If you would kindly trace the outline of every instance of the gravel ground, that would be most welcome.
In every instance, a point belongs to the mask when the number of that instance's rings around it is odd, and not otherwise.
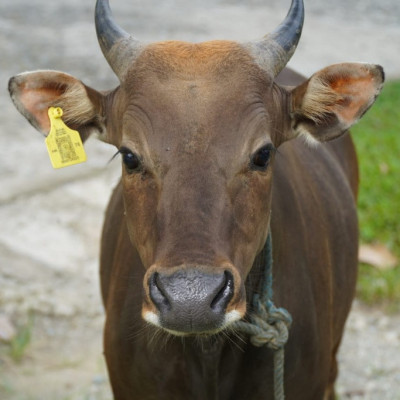
[[[64,3],[43,1],[14,0],[0,3],[0,136],[0,218],[2,229],[0,233],[0,335],[11,327],[21,332],[26,325],[32,336],[30,344],[24,349],[22,361],[18,363],[8,353],[8,346],[0,343],[0,400],[51,399],[79,399],[102,400],[111,398],[102,355],[101,334],[104,317],[99,294],[98,269],[98,242],[104,211],[111,189],[118,179],[119,162],[108,163],[114,152],[112,148],[92,140],[87,143],[88,160],[86,164],[55,171],[51,168],[42,138],[24,121],[11,104],[6,89],[8,77],[20,72],[35,69],[56,69],[70,73],[98,89],[107,89],[117,84],[98,47],[93,24],[94,1],[70,0]],[[306,0],[306,20],[301,42],[290,66],[308,75],[329,64],[344,61],[367,61],[383,64],[389,78],[400,77],[400,2],[396,0],[337,0],[333,2]],[[198,0],[132,1],[114,0],[112,6],[116,18],[123,27],[145,41],[172,39],[199,41],[215,38],[246,40],[262,36],[281,21],[289,6],[289,0]],[[340,355],[341,370],[338,387],[342,399],[400,400],[400,315],[386,315],[379,310],[366,308],[356,302],[349,320]]]

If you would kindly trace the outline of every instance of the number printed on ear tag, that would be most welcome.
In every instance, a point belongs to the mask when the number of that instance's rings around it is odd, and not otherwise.
[[[63,112],[61,108],[49,107],[48,114],[50,120],[51,128],[49,133],[45,140],[48,152],[53,168],[61,168],[84,162],[86,161],[86,155],[79,132],[73,130],[66,126],[62,119]]]

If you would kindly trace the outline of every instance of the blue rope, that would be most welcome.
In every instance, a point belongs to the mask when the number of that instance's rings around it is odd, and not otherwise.
[[[273,296],[273,284],[272,267],[273,263],[272,256],[272,242],[271,235],[269,232],[265,247],[265,262],[263,279],[260,294],[254,294],[253,299],[253,304],[254,312],[250,316],[250,322],[239,321],[233,324],[233,329],[250,336],[250,341],[255,347],[267,346],[274,351],[274,400],[284,400],[284,346],[288,339],[288,331],[292,322],[292,319],[288,311],[282,308],[276,308],[272,300]]]

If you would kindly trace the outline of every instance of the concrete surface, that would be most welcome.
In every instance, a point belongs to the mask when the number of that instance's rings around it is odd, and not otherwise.
[[[77,77],[97,89],[107,89],[117,84],[97,44],[93,21],[94,1],[70,0],[63,3],[40,0],[3,0],[0,4],[0,222],[0,316],[18,330],[26,324],[32,328],[32,340],[20,365],[5,353],[6,346],[0,344],[0,399],[110,399],[110,394],[101,354],[101,335],[103,312],[99,295],[97,270],[98,244],[104,210],[111,190],[119,178],[119,161],[108,162],[116,150],[93,140],[87,142],[88,163],[55,171],[51,167],[42,138],[18,113],[10,102],[6,87],[10,76],[27,70],[42,69],[61,70]],[[330,2],[319,0],[305,0],[306,19],[301,42],[290,65],[308,75],[329,64],[346,61],[365,61],[382,64],[389,78],[400,77],[400,2],[396,0],[337,0]],[[119,24],[140,39],[147,41],[170,39],[200,41],[217,38],[224,39],[247,40],[260,37],[276,26],[285,17],[290,0],[197,0],[188,2],[183,0],[115,0],[110,3]],[[400,399],[399,317],[386,317],[378,311],[365,310],[357,304],[349,323],[341,355],[341,374],[338,386],[343,398],[393,400]],[[27,322],[32,311],[35,317],[32,323]]]

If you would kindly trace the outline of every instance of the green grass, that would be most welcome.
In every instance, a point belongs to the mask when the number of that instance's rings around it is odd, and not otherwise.
[[[357,287],[357,297],[368,305],[378,305],[383,306],[387,312],[400,312],[400,272],[399,268],[388,270],[379,270],[368,265],[360,264],[359,277]]]
[[[356,144],[359,159],[361,182],[358,207],[359,213],[361,241],[365,243],[379,242],[385,245],[400,259],[400,80],[386,83],[382,93],[372,108],[352,130],[352,136]],[[381,303],[390,304],[390,308],[400,310],[400,265],[390,271],[380,271],[368,266],[361,266],[358,287],[358,296],[368,303]]]

